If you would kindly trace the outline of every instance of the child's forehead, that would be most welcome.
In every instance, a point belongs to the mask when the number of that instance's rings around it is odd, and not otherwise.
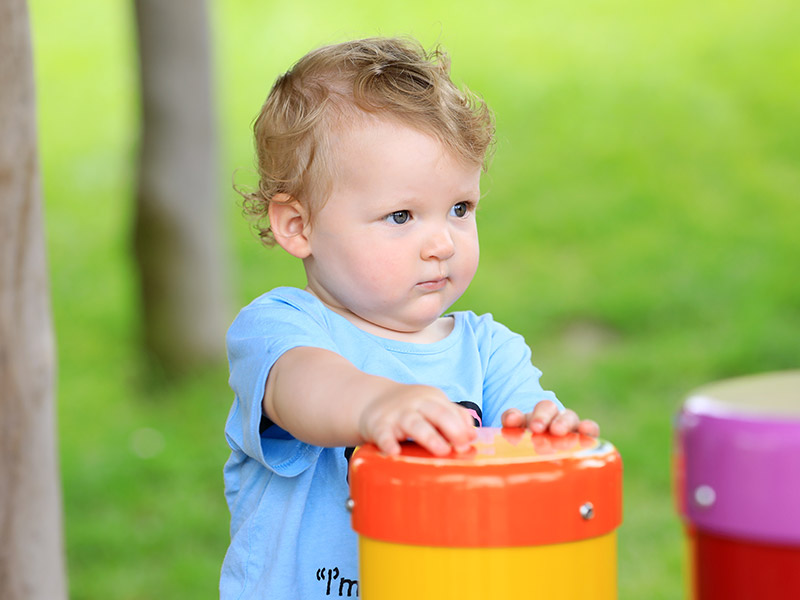
[[[433,160],[445,159],[471,168],[473,164],[464,162],[462,158],[434,134],[391,115],[379,115],[365,114],[347,122],[338,123],[331,128],[329,138],[330,160],[335,164],[345,162],[354,154],[361,155],[362,159],[370,160],[384,157],[404,158],[403,151],[416,153],[423,152]]]
[[[352,137],[352,144],[343,145],[338,152],[334,152],[335,159],[331,166],[331,193],[329,201],[343,198],[347,202],[356,198],[358,204],[367,207],[392,209],[396,203],[407,204],[406,208],[411,208],[419,203],[427,205],[434,199],[441,199],[444,203],[464,201],[478,202],[480,194],[480,166],[466,164],[431,136],[422,135],[415,131],[387,129],[394,132],[399,138],[385,137],[387,130],[379,131],[377,136],[370,138],[371,131],[362,131],[367,137]]]

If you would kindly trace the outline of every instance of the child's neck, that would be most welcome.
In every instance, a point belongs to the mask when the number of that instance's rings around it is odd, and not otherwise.
[[[354,318],[343,315],[360,329],[376,336],[402,342],[422,344],[429,344],[437,342],[447,337],[453,331],[455,319],[451,316],[447,316],[441,317],[422,330],[410,332],[398,331],[382,327],[361,319],[354,315],[350,315]]]
[[[327,303],[315,293],[308,285],[305,290],[316,297],[329,309],[348,320],[356,327],[366,332],[379,337],[407,343],[428,344],[437,342],[447,337],[453,331],[455,319],[451,316],[440,317],[422,329],[415,331],[400,331],[385,327],[367,320],[344,308]]]

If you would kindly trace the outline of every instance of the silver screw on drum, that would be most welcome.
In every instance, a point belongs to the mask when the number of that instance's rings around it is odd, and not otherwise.
[[[355,501],[351,498],[348,498],[346,502],[346,508],[348,512],[352,513],[353,510],[355,505]]]
[[[580,513],[581,517],[585,520],[591,520],[594,516],[594,507],[591,502],[587,502],[580,506]]]
[[[694,500],[697,505],[703,508],[710,508],[716,501],[716,492],[710,485],[699,485],[694,492]]]

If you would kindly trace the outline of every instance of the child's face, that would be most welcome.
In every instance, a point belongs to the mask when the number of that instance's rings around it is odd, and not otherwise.
[[[475,211],[480,195],[480,166],[464,164],[449,153],[436,139],[408,127],[377,119],[365,119],[362,123],[343,132],[334,140],[331,155],[337,166],[330,197],[315,215],[307,232],[311,254],[304,261],[310,290],[327,305],[364,329],[380,335],[422,332],[436,321],[465,291],[478,268],[479,250]]]

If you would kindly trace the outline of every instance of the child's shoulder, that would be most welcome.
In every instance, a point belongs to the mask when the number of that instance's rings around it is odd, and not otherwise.
[[[325,308],[316,297],[304,290],[292,287],[277,287],[255,298],[240,310],[234,321],[233,326],[247,327],[252,324],[266,321],[303,319],[309,317],[316,321],[324,318]]]
[[[465,310],[451,313],[455,318],[457,322],[461,321],[465,328],[473,332],[478,337],[482,337],[486,336],[493,337],[499,335],[515,335],[510,329],[495,319],[492,313],[488,313],[478,314],[473,311]]]
[[[305,290],[298,288],[286,286],[277,287],[255,298],[241,310],[243,311],[252,310],[259,310],[272,307],[281,306],[293,307],[301,310],[316,309],[321,304],[317,298]]]

